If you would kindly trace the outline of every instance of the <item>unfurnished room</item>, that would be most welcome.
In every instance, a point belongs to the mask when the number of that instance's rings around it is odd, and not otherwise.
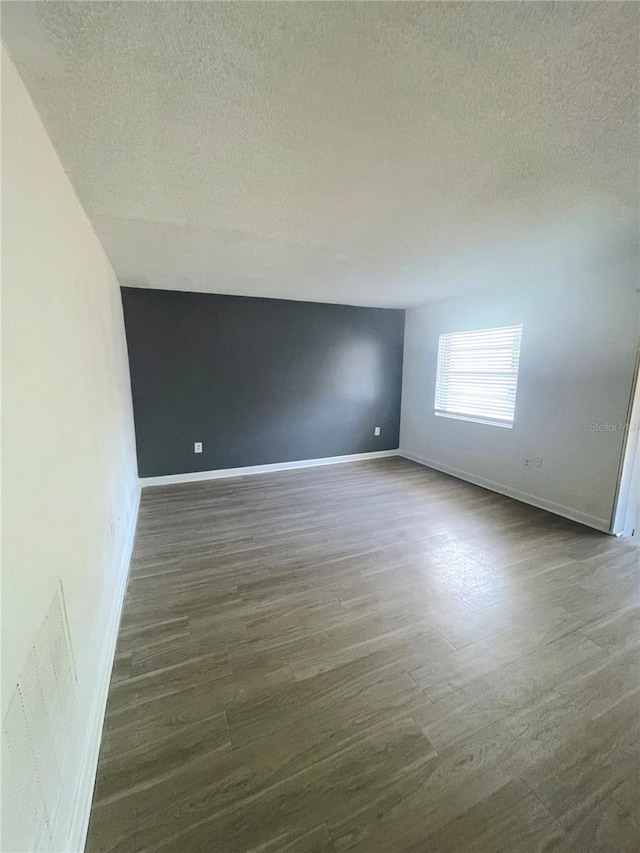
[[[1,4],[2,430],[2,853],[636,853],[640,848],[640,171],[640,4],[633,2],[252,2],[4,0]]]

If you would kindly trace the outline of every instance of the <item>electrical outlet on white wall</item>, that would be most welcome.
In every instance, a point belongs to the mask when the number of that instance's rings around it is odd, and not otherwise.
[[[194,453],[199,454],[203,452],[203,446],[202,442],[194,442]]]
[[[539,469],[543,467],[543,457],[539,456],[535,457],[528,457],[524,459],[523,465],[524,469],[530,471],[535,468]]]
[[[376,436],[380,436],[381,432],[381,428],[378,426],[377,425],[374,429],[374,435]]]

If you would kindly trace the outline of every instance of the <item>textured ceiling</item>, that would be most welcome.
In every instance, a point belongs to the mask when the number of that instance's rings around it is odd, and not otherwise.
[[[146,286],[377,305],[405,306],[463,290],[512,280],[518,267],[539,255],[539,246],[585,244],[637,211],[638,4],[630,3],[409,3],[11,2],[2,4],[3,38],[30,92],[76,190],[121,280]],[[496,270],[495,253],[508,260]]]

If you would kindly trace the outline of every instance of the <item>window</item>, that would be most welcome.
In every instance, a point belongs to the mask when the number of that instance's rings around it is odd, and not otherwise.
[[[522,329],[521,325],[466,332],[442,334],[439,340],[434,415],[464,419],[511,428],[513,426]]]

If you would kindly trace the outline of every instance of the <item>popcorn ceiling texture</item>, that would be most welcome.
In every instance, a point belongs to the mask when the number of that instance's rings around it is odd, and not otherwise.
[[[423,3],[11,2],[2,5],[3,38],[31,94],[64,165],[121,281],[136,285],[372,305],[406,306],[484,285],[525,282],[528,258],[556,263],[568,253],[588,249],[605,234],[628,235],[637,215],[638,47],[640,8],[635,3]]]

